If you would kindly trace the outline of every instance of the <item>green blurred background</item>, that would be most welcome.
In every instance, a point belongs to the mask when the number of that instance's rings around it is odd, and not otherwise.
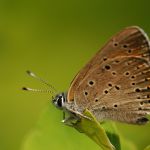
[[[26,150],[48,150],[52,149],[79,150],[84,149],[89,150],[93,149],[96,150],[100,149],[95,143],[83,135],[70,128],[63,125],[59,122],[62,118],[62,113],[52,106],[50,102],[51,97],[49,94],[31,93],[21,91],[21,87],[25,85],[35,88],[45,87],[43,85],[27,76],[25,73],[26,70],[30,69],[48,81],[61,91],[65,91],[68,89],[70,82],[74,76],[79,70],[113,34],[127,26],[136,25],[141,26],[150,36],[150,10],[149,12],[150,1],[146,0],[141,1],[133,0],[120,1],[120,0],[111,1],[91,0],[92,1],[84,0],[80,1],[78,0],[64,1],[58,0],[53,1],[51,0],[29,0],[23,1],[16,0],[12,1],[8,0],[0,0],[0,64],[1,72],[0,82],[1,86],[0,93],[0,150],[18,150],[22,147]],[[139,150],[143,149],[146,145],[150,144],[150,124],[143,126],[136,126],[117,123],[118,128],[126,138],[135,143]],[[36,147],[36,143],[42,146]]]

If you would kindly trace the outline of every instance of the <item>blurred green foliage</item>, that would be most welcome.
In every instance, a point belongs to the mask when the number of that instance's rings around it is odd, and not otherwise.
[[[46,113],[49,120],[42,120],[43,127],[42,132],[34,131],[37,136],[35,142],[39,139],[39,150],[44,150],[53,148],[58,149],[72,150],[81,149],[100,149],[97,145],[89,139],[78,133],[74,130],[65,126],[60,123],[61,117],[62,119],[61,113],[51,106],[50,102],[51,96],[47,94],[26,93],[20,90],[23,85],[34,87],[44,87],[39,83],[27,77],[24,72],[28,69],[31,69],[42,77],[50,81],[55,87],[61,91],[65,91],[68,89],[70,81],[79,70],[96,52],[107,41],[110,36],[127,26],[133,25],[137,25],[141,27],[150,35],[149,10],[150,1],[146,0],[142,1],[131,0],[121,1],[117,0],[113,1],[100,1],[102,0],[86,1],[73,0],[69,1],[33,0],[20,1],[16,0],[12,1],[8,0],[0,0],[0,58],[1,76],[0,80],[1,86],[0,99],[0,150],[19,150],[28,133],[35,127],[41,113],[44,108],[50,104],[49,113]],[[150,144],[150,125],[138,126],[117,123],[117,126],[124,137],[135,144],[139,150],[143,149]],[[49,129],[49,132],[45,133],[47,128]],[[44,137],[43,141],[40,137]],[[45,140],[47,136],[49,138]]]
[[[150,145],[148,146],[143,150],[150,150]]]

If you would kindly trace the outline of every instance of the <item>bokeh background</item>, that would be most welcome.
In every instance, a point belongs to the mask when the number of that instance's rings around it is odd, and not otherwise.
[[[25,71],[29,69],[33,71],[51,83],[60,91],[65,91],[67,90],[72,79],[79,70],[113,34],[127,26],[133,25],[137,25],[141,27],[150,35],[150,10],[149,12],[150,1],[146,0],[143,1],[131,0],[122,1],[118,0],[113,1],[91,0],[62,0],[24,0],[13,0],[1,0],[0,3],[0,85],[0,150],[17,150],[21,149],[28,150],[48,150],[52,149],[79,150],[83,149],[90,150],[98,150],[99,148],[96,144],[85,136],[70,128],[63,125],[60,121],[62,118],[62,113],[52,106],[50,102],[51,95],[47,94],[35,93],[21,91],[21,87],[25,85],[35,88],[46,88],[42,84],[26,75]],[[117,123],[117,126],[124,137],[135,144],[139,150],[143,149],[146,145],[150,144],[150,124],[143,126],[136,126]]]

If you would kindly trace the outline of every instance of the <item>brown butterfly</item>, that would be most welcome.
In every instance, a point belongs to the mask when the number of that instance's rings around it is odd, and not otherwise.
[[[90,119],[83,115],[83,111],[87,109],[93,113],[99,122],[107,119],[133,124],[144,124],[149,121],[146,117],[147,114],[150,114],[150,45],[149,40],[145,32],[141,28],[134,26],[130,27],[126,28],[114,36],[107,42],[103,48],[99,50],[93,58],[86,64],[76,76],[72,82],[70,87],[67,93],[63,93],[56,95],[52,101],[55,106],[60,109],[69,114],[69,116],[64,118],[63,122],[70,126],[73,119],[77,120],[83,117]]]

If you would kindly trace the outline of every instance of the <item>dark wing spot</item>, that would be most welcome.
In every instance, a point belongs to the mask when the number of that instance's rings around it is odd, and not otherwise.
[[[105,57],[104,56],[103,61],[106,61],[108,59]]]
[[[133,83],[130,84],[135,85],[134,81]]]
[[[94,85],[94,81],[90,80],[92,81],[89,81],[89,85]]]
[[[125,74],[127,77],[130,73],[129,72],[125,72]]]
[[[133,51],[129,49],[128,52],[129,53],[131,53]]]
[[[87,97],[88,93],[86,90],[84,93]]]
[[[106,70],[109,70],[110,68],[109,64],[108,66],[107,64],[105,67]]]
[[[113,106],[116,108],[119,106],[116,104]]]
[[[112,74],[113,75],[115,76],[116,74],[117,73],[113,71]]]
[[[112,84],[110,83],[107,85],[110,87],[112,87]]]
[[[102,106],[102,110],[105,110],[106,108],[106,106]]]
[[[114,43],[115,48],[117,45],[118,47],[118,43]]]
[[[141,102],[140,101],[140,105],[143,105],[145,103]]]
[[[135,88],[135,92],[140,92],[141,91],[138,87],[136,90]]]
[[[104,93],[107,94],[108,94],[108,90],[105,90]]]
[[[140,108],[139,106],[138,110],[142,110],[141,106]]]
[[[131,76],[131,79],[134,79],[135,77],[136,76]]]
[[[115,88],[118,90],[120,90],[120,87],[116,85]]]
[[[98,99],[95,99],[95,102],[98,102]]]
[[[123,48],[126,48],[129,47],[125,44],[124,46],[123,44]]]
[[[117,60],[116,59],[115,63],[119,63],[121,61]]]

